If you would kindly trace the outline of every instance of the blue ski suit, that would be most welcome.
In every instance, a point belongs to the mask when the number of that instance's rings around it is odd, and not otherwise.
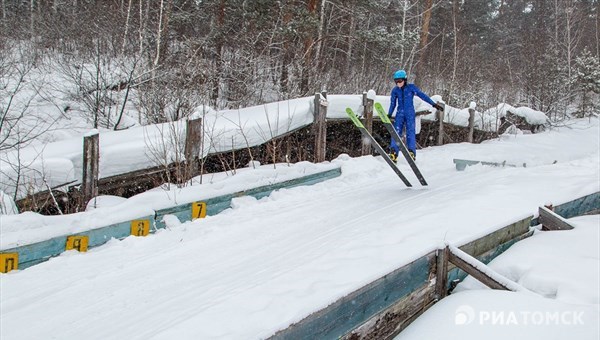
[[[401,137],[404,126],[406,126],[406,138],[407,148],[416,155],[415,117],[415,110],[413,102],[413,97],[416,95],[423,100],[433,106],[435,102],[418,88],[415,84],[407,84],[406,83],[401,87],[395,86],[391,93],[391,97],[390,106],[388,112],[388,116],[391,118],[397,105],[396,115],[394,123],[394,127]],[[391,140],[391,147],[397,154],[399,150],[399,147],[393,138]]]

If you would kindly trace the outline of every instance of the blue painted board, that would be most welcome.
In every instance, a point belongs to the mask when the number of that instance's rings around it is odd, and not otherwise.
[[[456,170],[461,171],[462,171],[468,166],[479,164],[498,167],[517,167],[517,165],[511,164],[507,164],[506,161],[502,162],[477,161],[473,160],[455,159],[452,160],[455,165]],[[526,167],[525,163],[521,166]]]
[[[24,269],[47,260],[52,257],[60,255],[65,249],[67,239],[67,235],[56,237],[36,243],[3,250],[3,253],[17,252],[19,255],[19,260],[18,269]],[[112,238],[121,239],[130,236],[130,221],[128,221],[78,233],[72,235],[77,236],[89,236],[88,248],[96,247],[105,243]],[[146,219],[150,221],[150,228],[153,229],[153,216],[145,216],[137,219]]]
[[[26,245],[4,250],[1,252],[6,253],[18,253],[19,258],[18,269],[23,269],[37,263],[45,261],[51,257],[56,256],[65,251],[67,236],[60,236],[36,243]]]
[[[600,210],[600,191],[592,194],[555,206],[553,211],[559,215],[564,218],[570,218],[583,215]],[[539,218],[536,218],[531,221],[531,226],[539,225]]]
[[[274,191],[284,188],[289,188],[299,186],[311,185],[340,176],[341,172],[341,168],[335,168],[330,170],[290,180],[245,190],[208,199],[204,199],[199,198],[198,200],[207,203],[207,216],[215,215],[231,207],[231,200],[236,197],[250,196],[259,199],[269,196]],[[181,222],[186,222],[191,220],[191,215],[192,203],[185,204],[156,211],[156,228],[166,228],[162,218],[168,214],[175,215]]]
[[[312,314],[299,322],[273,335],[270,339],[337,339],[391,306],[396,302],[416,290],[429,283],[429,274],[435,264],[435,253],[432,252],[407,265],[400,268],[381,278],[342,298],[320,311]]]

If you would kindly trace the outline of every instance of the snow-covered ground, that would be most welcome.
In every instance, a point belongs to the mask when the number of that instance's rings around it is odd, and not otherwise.
[[[280,190],[261,200],[244,197],[235,199],[230,210],[201,220],[180,224],[171,219],[169,227],[145,238],[130,237],[122,241],[112,241],[87,253],[67,252],[42,264],[0,276],[0,338],[5,339],[54,339],[92,338],[163,339],[184,338],[207,339],[253,339],[264,338],[393,270],[435,249],[445,241],[460,245],[536,212],[540,204],[559,204],[600,190],[599,124],[597,119],[578,121],[569,126],[534,135],[507,136],[477,145],[462,143],[424,149],[419,152],[418,163],[430,187],[407,189],[380,157],[351,158],[342,156],[331,162],[342,167],[342,176],[313,186]],[[526,168],[498,168],[476,165],[459,172],[454,169],[453,158],[528,163]],[[465,303],[476,301],[480,293],[487,296],[481,299],[501,308],[510,304],[510,293],[485,292],[461,292],[446,299],[451,301],[470,294]],[[543,310],[565,310],[565,302],[547,298],[524,297],[513,303]],[[592,303],[593,291],[581,295],[587,304],[579,306],[586,316],[597,316],[598,302]],[[581,338],[598,336],[597,327],[581,328]],[[407,166],[401,164],[411,181],[418,183]],[[489,326],[484,331],[493,335],[497,330]],[[503,275],[518,279],[523,272],[515,272],[517,276]],[[587,322],[597,326],[598,317]],[[453,318],[456,309],[449,305]]]
[[[599,339],[600,267],[599,245],[600,231],[600,214],[569,219],[576,229],[556,232],[538,232],[531,237],[516,244],[489,264],[491,268],[537,294],[518,292],[492,291],[471,277],[458,285],[453,294],[435,305],[400,334],[396,339],[443,339],[450,333],[455,338],[464,340],[487,339],[582,339]]]

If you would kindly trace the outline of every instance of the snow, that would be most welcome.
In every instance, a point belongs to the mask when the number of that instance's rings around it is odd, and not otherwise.
[[[514,113],[518,116],[522,117],[526,119],[527,123],[534,125],[541,125],[546,123],[547,121],[547,117],[544,113],[540,111],[534,110],[528,107],[518,107]]]
[[[251,188],[269,185],[336,168],[340,165],[328,163],[316,164],[306,162],[301,162],[294,164],[273,164],[235,170],[235,175],[229,172],[217,173],[197,177],[192,179],[187,187],[181,187],[171,184],[166,184],[161,187],[134,196],[128,199],[111,196],[102,196],[90,201],[85,212],[61,216],[47,216],[32,212],[16,215],[0,216],[0,249],[6,249],[34,243],[54,237],[83,232],[89,230],[142,217],[154,216],[156,210],[168,208],[188,203],[239,192]]]
[[[492,261],[489,266],[508,278],[545,297],[568,303],[596,305],[600,304],[600,258],[599,254],[600,224],[600,215],[594,215],[567,219],[568,223],[574,225],[574,229],[548,232],[536,232],[533,236],[514,245],[509,251]],[[479,283],[471,278],[467,279],[457,287],[457,291],[476,289],[483,289]]]
[[[564,231],[538,232],[528,238],[517,243],[490,263],[489,267],[538,295],[490,290],[470,276],[460,283],[452,294],[435,305],[400,334],[396,339],[412,339],[417,338],[438,339],[452,333],[453,337],[466,340],[486,338],[491,340],[511,338],[526,339],[598,339],[599,334],[600,275],[599,236],[600,215],[571,218],[567,221],[575,225],[575,229]]]
[[[598,319],[599,315],[597,306],[570,304],[531,295],[513,292],[492,290],[487,291],[475,290],[450,295],[436,304],[423,315],[418,318],[395,338],[396,340],[413,339],[446,339],[450,333],[452,339],[470,340],[483,339],[495,340],[514,339],[541,340],[558,340],[565,339],[594,340],[598,339]]]
[[[234,200],[231,208],[220,214],[186,223],[172,216],[164,217],[169,227],[144,238],[129,237],[121,241],[113,240],[84,254],[71,251],[33,267],[1,275],[0,313],[2,320],[1,339],[77,338],[145,338],[262,339],[357,289],[431,251],[444,241],[459,246],[535,213],[541,203],[557,204],[600,191],[599,124],[596,118],[538,134],[505,137],[479,144],[460,143],[422,149],[417,163],[431,186],[407,189],[379,156],[354,158],[343,155],[331,162],[311,166],[342,166],[342,176],[313,186],[279,190],[260,200],[242,197]],[[598,264],[598,236],[584,235],[587,244],[569,238],[571,231],[534,234],[532,241],[544,235],[560,235],[563,248],[539,248],[519,254],[519,263],[533,264],[504,270],[493,263],[489,267],[526,288],[552,298],[550,287],[557,287],[555,299],[519,293],[484,290],[464,291],[450,296],[430,309],[434,323],[426,314],[402,334],[406,338],[437,338],[428,335],[441,329],[438,338],[459,335],[448,328],[454,325],[457,307],[465,305],[492,311],[571,312],[571,321],[583,320],[584,326],[549,325],[528,329],[489,326],[464,328],[467,335],[498,339],[502,334],[518,338],[534,339],[533,333],[553,338],[598,338],[598,284],[579,269]],[[2,217],[2,243],[5,230],[19,233],[11,242],[28,242],[38,236],[34,232],[18,230],[35,219],[48,227],[78,230],[83,220],[86,228],[136,213],[145,214],[176,201],[181,203],[199,195],[197,187],[180,189],[154,190],[116,206],[97,209],[71,217],[44,217],[30,213]],[[201,194],[209,196],[237,190],[257,180],[251,168],[211,180]],[[476,165],[459,172],[454,169],[454,158],[528,163],[526,168],[499,168]],[[360,97],[329,96],[331,113],[350,102],[360,108]],[[539,276],[548,274],[550,267],[543,267],[537,275],[533,268],[545,261],[556,273],[547,282]],[[289,168],[285,165],[271,166],[264,182]],[[406,164],[399,164],[411,182],[418,183]],[[295,102],[302,107],[311,106],[312,99]],[[597,252],[591,257],[583,250],[592,247]],[[571,285],[557,279],[566,278]]]
[[[183,159],[186,120],[179,120],[166,123],[143,126],[133,126],[126,130],[116,131],[97,129],[73,135],[81,128],[73,128],[64,132],[64,137],[51,137],[52,143],[33,143],[20,149],[0,152],[0,190],[10,195],[15,194],[16,177],[21,186],[15,196],[18,200],[30,193],[54,188],[66,190],[65,184],[77,183],[81,180],[83,146],[82,137],[100,133],[100,146],[99,177],[103,178],[161,165]],[[306,97],[233,110],[216,111],[204,105],[198,106],[188,119],[203,118],[204,140],[200,156],[252,147],[311,124],[314,118],[314,97]],[[502,111],[476,112],[475,127],[482,130],[495,131],[499,125],[498,120],[509,109],[537,124],[546,116],[542,113],[524,108],[517,109],[501,104]],[[350,106],[359,116],[363,112],[362,95],[327,95],[327,119],[348,119],[345,109]],[[469,114],[468,109],[459,109],[446,105],[444,121],[458,126],[468,126]],[[435,109],[416,96],[414,102],[416,111],[430,111],[422,119],[435,120]],[[369,89],[368,97],[388,108],[391,100],[387,95],[377,95]],[[433,95],[432,100],[444,102],[439,95]],[[417,123],[417,131],[420,131],[420,116]],[[30,122],[34,126],[40,123]],[[50,105],[55,110],[57,106]]]
[[[367,93],[367,98],[372,100],[376,100],[377,94],[376,96],[376,92],[372,89],[370,89]]]
[[[89,131],[84,134],[83,133],[83,137],[89,137],[99,134],[99,130],[97,129],[92,129]]]
[[[484,115],[492,116],[501,117],[505,117],[509,112],[516,115],[525,118],[528,124],[535,125],[542,125],[547,123],[547,118],[545,113],[526,107],[520,107],[516,108],[506,103],[500,103],[495,107],[484,111]]]
[[[127,199],[122,197],[109,195],[101,195],[103,196],[98,196],[91,199],[88,203],[86,207],[86,211],[88,211],[104,207],[109,207],[118,205],[126,201]]]

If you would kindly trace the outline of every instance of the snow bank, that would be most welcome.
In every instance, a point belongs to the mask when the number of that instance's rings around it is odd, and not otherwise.
[[[544,232],[538,232],[531,237],[515,244],[506,252],[489,263],[489,267],[526,288],[548,298],[554,299],[567,303],[598,305],[600,301],[600,242],[600,215],[594,215],[567,219],[575,228],[571,230]],[[481,283],[469,277],[457,287],[457,291],[476,289],[482,289]]]
[[[599,314],[597,306],[570,304],[529,294],[492,290],[475,290],[462,292],[450,295],[437,303],[412,323],[395,338],[396,340],[429,339],[444,339],[449,338],[465,340],[478,340],[482,339],[493,340],[518,339],[536,340],[563,339],[594,340],[598,339],[598,322]]]
[[[505,103],[501,103],[494,107],[484,111],[484,115],[494,116],[499,118],[501,117],[505,117],[509,112],[516,115],[524,118],[529,124],[534,125],[541,125],[547,123],[547,117],[544,112],[539,111],[526,107],[520,107],[516,108],[509,104]]]
[[[183,204],[244,191],[248,189],[286,181],[333,169],[340,166],[333,163],[312,164],[307,161],[289,165],[285,164],[265,165],[255,168],[239,168],[234,176],[229,172],[218,173],[195,178],[191,180],[193,185],[181,188],[174,185],[165,185],[127,199],[110,196],[102,196],[90,201],[88,205],[88,211],[74,214],[55,216],[46,216],[36,213],[28,212],[17,215],[0,216],[0,249],[6,249],[27,244],[31,244],[59,236],[83,232],[89,230],[118,223],[130,221],[141,217],[154,216],[156,210],[168,208]]]
[[[454,337],[466,340],[515,338],[520,339],[598,339],[600,334],[598,326],[599,315],[600,261],[599,229],[600,215],[573,218],[568,220],[575,225],[575,229],[566,231],[539,232],[530,237],[517,243],[490,263],[489,267],[539,295],[491,290],[470,276],[457,286],[453,294],[437,303],[409,326],[395,339],[440,339],[450,334]]]

